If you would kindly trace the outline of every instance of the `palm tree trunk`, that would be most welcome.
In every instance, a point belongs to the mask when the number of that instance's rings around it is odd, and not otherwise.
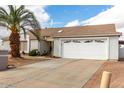
[[[9,38],[10,42],[11,54],[12,57],[21,57],[20,52],[20,36],[18,32],[12,32]]]

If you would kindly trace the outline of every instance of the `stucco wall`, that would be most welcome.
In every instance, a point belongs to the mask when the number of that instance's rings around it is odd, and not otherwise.
[[[20,41],[27,41],[27,43],[25,44],[28,44],[24,46],[28,46],[27,47],[25,51],[27,53],[29,53],[29,35],[27,34],[25,39],[24,34],[21,34],[20,37]]]
[[[41,46],[39,43],[39,50],[41,47],[41,53],[44,53],[42,54],[47,53],[48,53],[50,49],[49,44],[48,46],[48,42],[44,41],[41,41]]]
[[[109,59],[116,60],[120,59],[119,58],[119,42],[118,44],[119,37],[117,36],[113,37],[109,37]]]
[[[53,52],[54,50],[53,55],[57,57],[61,57],[61,39],[57,38],[54,38],[54,48]]]
[[[30,44],[29,48],[30,46],[30,51],[34,49],[38,49],[38,40],[30,40]]]
[[[44,53],[45,52],[49,52],[50,49],[48,43],[45,41],[41,41],[41,46],[38,40],[30,40],[30,51],[34,49],[39,49],[39,51],[41,47],[41,52]]]

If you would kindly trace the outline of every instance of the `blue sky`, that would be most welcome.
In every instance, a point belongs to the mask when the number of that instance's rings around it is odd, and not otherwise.
[[[120,3],[116,3],[116,5],[50,5],[52,6],[47,5],[43,6],[44,5],[32,5],[28,6],[28,5],[25,7],[33,12],[40,23],[42,27],[53,27],[51,28],[58,27],[62,27],[84,25],[89,25],[106,24],[115,24],[116,26],[117,31],[122,32],[124,33],[124,12],[120,11],[123,10],[124,10],[124,6],[122,2],[118,2]],[[2,31],[0,31],[0,36],[3,35],[1,36],[5,35],[6,36],[10,34],[8,30],[4,28],[1,28]],[[6,8],[8,6],[2,6]],[[52,26],[51,24],[52,22]]]
[[[72,20],[77,20],[81,21],[86,20],[94,16],[95,16],[101,12],[103,12],[112,7],[111,5],[51,5],[53,6],[49,6],[45,7],[45,11],[49,14],[50,18],[50,20],[53,20],[53,24],[52,27],[63,27],[69,22],[74,21]]]

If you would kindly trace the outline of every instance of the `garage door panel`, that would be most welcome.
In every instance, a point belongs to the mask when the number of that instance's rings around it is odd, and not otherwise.
[[[62,52],[63,50],[62,55],[64,58],[74,58],[89,59],[107,59],[107,47],[106,40],[103,41],[105,42],[95,42],[95,40],[94,40],[91,42],[85,43],[84,40],[79,40],[82,42],[78,43],[73,42],[63,43],[63,45]]]

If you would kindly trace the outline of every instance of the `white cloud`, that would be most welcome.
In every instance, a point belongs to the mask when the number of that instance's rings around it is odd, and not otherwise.
[[[33,12],[37,19],[40,23],[42,27],[46,25],[47,23],[48,21],[49,23],[50,18],[49,14],[46,12],[44,8],[47,6],[39,5],[27,5],[26,8],[27,9],[31,10]],[[11,32],[7,31],[8,30],[2,27],[0,27],[1,31],[0,32],[0,36],[4,37],[5,36],[9,35],[9,33]],[[8,10],[8,7],[6,6],[2,6],[4,5],[0,6],[4,8],[7,10]]]
[[[65,27],[70,27],[75,26],[79,26],[80,24],[79,20],[75,20],[73,21],[72,21],[66,24]]]
[[[41,26],[45,26],[43,25],[45,24],[50,20],[50,16],[49,15],[45,10],[44,8],[47,6],[37,5],[38,6],[34,5],[29,5],[27,6],[26,7],[26,8],[32,11],[36,17],[39,22],[40,22]]]
[[[114,6],[112,8],[108,9],[107,10],[102,12],[95,16],[88,19],[84,21],[75,20],[66,24],[66,26],[70,26],[85,25],[89,25],[104,24],[112,24],[110,23],[116,24],[116,27],[118,31],[124,31],[124,14],[123,10],[124,10],[123,0],[111,0],[110,2],[114,4]]]
[[[89,25],[104,24],[108,24],[112,23],[116,24],[117,31],[123,32],[124,30],[124,14],[123,9],[124,11],[124,6],[122,0],[116,2],[118,3],[116,4],[111,8],[103,12],[102,12],[95,16],[87,20],[81,22],[82,24]]]

